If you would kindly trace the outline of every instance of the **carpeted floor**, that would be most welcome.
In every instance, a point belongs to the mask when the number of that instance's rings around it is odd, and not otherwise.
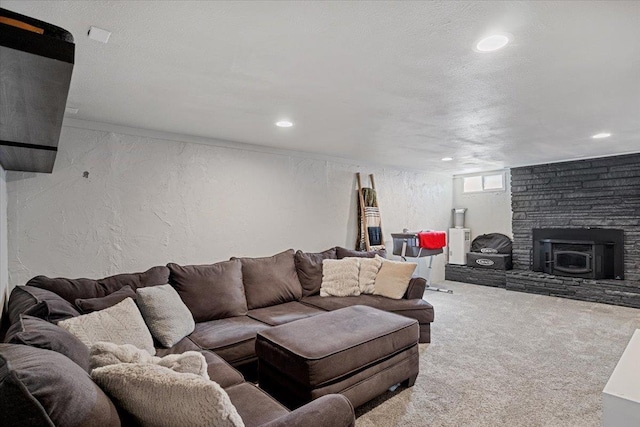
[[[435,306],[435,321],[432,325],[432,344],[420,344],[420,374],[414,387],[389,392],[357,409],[357,427],[388,426],[567,426],[585,427],[601,425],[601,392],[635,329],[640,328],[640,310],[636,309],[543,296],[455,282],[444,282],[442,286],[453,290],[454,294],[427,292],[424,298]]]

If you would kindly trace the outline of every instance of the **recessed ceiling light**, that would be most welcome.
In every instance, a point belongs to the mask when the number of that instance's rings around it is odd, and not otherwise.
[[[603,132],[604,133],[599,133],[592,136],[593,139],[599,139],[606,138],[611,136],[611,133]]]
[[[293,126],[293,122],[286,120],[282,120],[275,123],[276,126],[284,128],[288,128]]]
[[[451,161],[454,159],[451,157],[444,157],[440,160],[442,161],[449,162],[447,161]]]
[[[108,31],[97,27],[91,26],[88,35],[90,39],[106,44],[109,40],[111,34],[112,33]]]
[[[490,52],[495,51],[502,48],[508,44],[510,40],[509,36],[503,33],[492,35],[481,40],[476,44],[476,50],[479,52]]]

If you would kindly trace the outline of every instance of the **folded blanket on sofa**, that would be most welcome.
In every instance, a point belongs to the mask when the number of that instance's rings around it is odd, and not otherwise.
[[[90,370],[106,366],[122,363],[143,363],[159,365],[170,369],[176,372],[196,374],[208,379],[207,363],[204,355],[196,351],[189,351],[179,354],[173,354],[162,357],[153,356],[146,351],[129,344],[122,345],[106,342],[98,342],[91,347],[90,352]]]

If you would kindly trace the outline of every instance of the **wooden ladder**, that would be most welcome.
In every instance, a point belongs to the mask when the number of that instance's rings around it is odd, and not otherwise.
[[[358,193],[360,209],[360,213],[361,223],[357,225],[360,227],[360,233],[364,233],[365,245],[365,250],[370,251],[372,247],[370,243],[369,235],[366,223],[365,206],[363,192],[364,187],[362,186],[362,182],[360,173],[356,173],[358,189]],[[382,221],[380,217],[380,222],[381,244],[374,247],[376,249],[385,248],[383,232],[382,231]],[[373,174],[369,174],[370,188],[376,191],[375,182]],[[378,203],[377,191],[375,200],[374,207],[379,208]]]

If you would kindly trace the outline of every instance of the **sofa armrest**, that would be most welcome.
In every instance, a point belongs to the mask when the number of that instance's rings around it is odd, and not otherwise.
[[[262,427],[353,427],[355,424],[355,417],[354,410],[349,400],[341,394],[329,394],[321,397],[295,410],[268,423],[262,425]]]
[[[422,299],[426,288],[427,283],[425,279],[421,277],[415,277],[410,280],[409,285],[405,294],[403,297],[405,299]]]

